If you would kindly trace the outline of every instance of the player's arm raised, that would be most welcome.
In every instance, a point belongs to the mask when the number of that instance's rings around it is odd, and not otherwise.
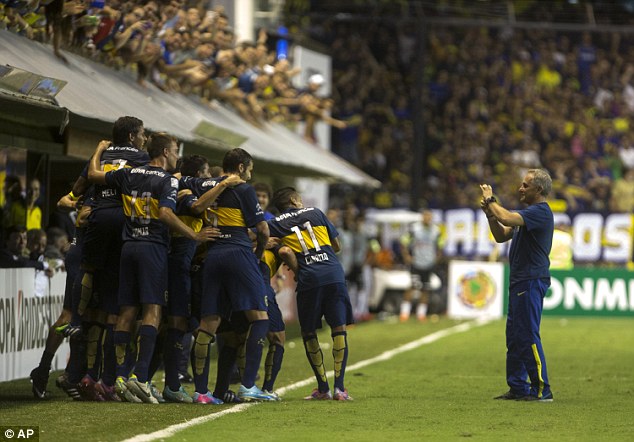
[[[89,164],[88,177],[89,181],[99,184],[106,184],[106,173],[101,168],[101,164],[100,162],[102,153],[110,146],[110,141],[106,140],[102,140],[98,145],[96,150],[91,159]]]

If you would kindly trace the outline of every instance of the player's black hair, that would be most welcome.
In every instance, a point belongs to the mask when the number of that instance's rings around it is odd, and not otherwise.
[[[112,141],[115,146],[124,146],[130,144],[129,135],[132,134],[136,135],[144,125],[143,121],[135,117],[129,116],[123,116],[116,120],[113,127],[112,137]]]
[[[282,212],[289,208],[292,205],[291,198],[295,197],[299,195],[295,188],[291,187],[285,187],[279,189],[274,192],[272,199],[272,204],[278,211]]]
[[[197,176],[197,173],[202,170],[205,165],[208,164],[208,159],[204,157],[199,155],[190,155],[183,158],[180,167],[180,171],[183,176],[189,176],[193,177]]]
[[[239,173],[239,165],[242,164],[246,167],[253,162],[251,155],[243,149],[239,148],[234,148],[226,153],[223,162],[222,166],[224,173]]]

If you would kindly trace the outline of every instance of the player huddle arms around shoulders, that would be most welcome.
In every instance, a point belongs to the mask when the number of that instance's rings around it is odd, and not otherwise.
[[[178,147],[175,138],[167,134],[159,133],[152,136],[148,144],[149,164],[144,166],[106,171],[101,170],[99,159],[105,150],[112,148],[107,140],[100,143],[91,161],[88,176],[91,181],[115,187],[120,191],[125,217],[118,297],[120,310],[114,333],[114,342],[116,353],[116,390],[120,397],[131,402],[159,403],[151,393],[149,379],[149,368],[155,345],[167,288],[167,257],[169,241],[169,228],[193,240],[204,242],[214,239],[217,233],[213,228],[205,228],[196,232],[179,220],[175,213],[178,185],[178,180],[166,171],[175,169],[178,159]],[[141,325],[139,329],[138,352],[133,374],[129,378],[125,359],[139,308],[141,312]]]

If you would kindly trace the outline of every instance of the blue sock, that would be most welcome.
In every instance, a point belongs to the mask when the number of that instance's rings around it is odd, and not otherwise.
[[[149,368],[154,352],[158,330],[154,327],[150,325],[142,325],[139,329],[138,344],[138,355],[135,367],[134,372],[139,382],[144,383],[148,381]]]
[[[347,333],[346,331],[332,332],[333,346],[332,352],[334,361],[334,386],[341,391],[344,391],[344,379],[348,356]]]
[[[269,326],[269,320],[258,320],[251,323],[250,326],[248,336],[245,345],[245,366],[244,373],[242,373],[242,385],[247,388],[253,387],[258,370],[260,366],[265,339]]]
[[[164,353],[165,377],[165,383],[171,391],[178,391],[181,386],[178,376],[179,370],[179,364],[183,349],[182,340],[184,332],[175,328],[169,328],[167,332],[166,343]]]
[[[103,349],[103,368],[101,377],[104,384],[108,386],[114,385],[116,369],[116,360],[114,342],[114,324],[106,324],[102,343]]]
[[[81,380],[85,373],[86,369],[86,343],[82,335],[78,334],[70,339],[69,346],[70,344],[70,358],[66,370],[68,373],[68,381],[73,384],[77,384]]]
[[[273,391],[273,387],[277,376],[281,368],[284,352],[284,346],[277,344],[271,344],[269,347],[265,363],[265,378],[262,389],[270,392]]]
[[[127,362],[128,358],[128,347],[131,337],[131,333],[126,331],[114,331],[114,336],[113,340],[115,348],[116,364],[115,376],[120,377],[127,378],[130,372]]]
[[[223,399],[224,395],[229,389],[232,370],[235,363],[237,351],[238,350],[234,347],[224,344],[219,352],[217,366],[217,374],[215,387],[213,395],[218,398]]]
[[[155,342],[153,355],[150,361],[147,380],[150,381],[152,380],[155,373],[161,366],[163,362],[164,349],[166,337],[166,330],[162,328],[158,330]]]
[[[187,332],[182,335],[181,341],[181,354],[178,355],[178,372],[183,374],[187,374],[189,370],[190,360],[190,353],[192,345],[192,332]]]

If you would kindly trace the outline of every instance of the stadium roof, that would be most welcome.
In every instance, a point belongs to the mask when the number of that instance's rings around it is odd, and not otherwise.
[[[327,179],[361,186],[378,187],[380,183],[356,167],[330,152],[309,143],[279,124],[266,123],[262,129],[256,128],[220,104],[211,108],[193,99],[177,93],[165,93],[151,85],[141,87],[125,72],[118,71],[67,52],[68,65],[55,58],[51,47],[27,39],[4,30],[0,30],[0,66],[7,65],[68,82],[56,96],[58,105],[70,111],[70,125],[98,128],[103,132],[105,123],[109,125],[122,115],[133,115],[143,120],[147,129],[155,131],[165,131],[177,137],[185,143],[185,153],[207,153],[209,157],[219,158],[229,149],[238,145],[251,153],[257,162],[256,167],[271,173]],[[78,156],[88,156],[94,146],[88,146]],[[11,102],[16,103],[16,97],[11,97]]]

